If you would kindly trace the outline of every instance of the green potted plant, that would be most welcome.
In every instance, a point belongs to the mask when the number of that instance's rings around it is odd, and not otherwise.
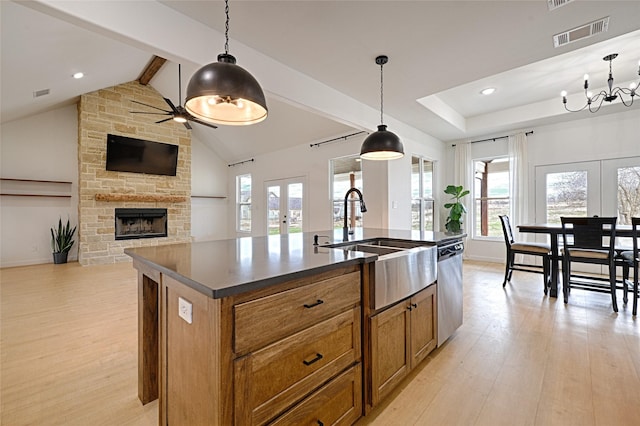
[[[450,210],[449,215],[447,218],[445,225],[446,230],[450,233],[460,233],[462,230],[462,224],[463,222],[462,215],[467,212],[466,207],[462,204],[461,199],[470,193],[469,189],[464,191],[463,186],[450,185],[443,191],[447,194],[452,195],[451,200],[454,202],[447,203],[443,206]]]
[[[71,229],[69,219],[64,227],[60,217],[57,229],[51,227],[51,248],[52,248],[54,264],[59,264],[67,262],[68,253],[74,243],[73,237],[77,227]]]

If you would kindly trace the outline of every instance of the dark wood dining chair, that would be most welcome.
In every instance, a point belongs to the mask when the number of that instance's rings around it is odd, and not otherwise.
[[[614,312],[618,312],[616,293],[617,286],[616,282],[615,247],[616,217],[561,217],[563,231],[564,247],[562,254],[563,274],[563,288],[564,302],[568,304],[568,297],[572,287],[593,291],[610,293]],[[595,276],[572,274],[572,267],[574,263],[605,265],[608,269],[608,287],[602,284],[602,278]]]
[[[509,218],[507,215],[499,215],[501,221],[506,247],[506,258],[505,275],[503,285],[505,288],[507,281],[511,282],[511,277],[514,270],[537,273],[543,273],[544,295],[548,293],[551,275],[551,248],[549,244],[537,243],[515,242]],[[542,257],[542,266],[533,264],[515,263],[515,254],[538,256]]]
[[[628,292],[630,288],[633,296],[633,304],[632,313],[635,317],[637,314],[637,309],[639,293],[639,261],[640,256],[638,246],[638,239],[640,232],[640,217],[631,218],[632,234],[632,250],[626,250],[621,252],[618,258],[618,265],[623,267],[623,300],[625,304],[628,302]],[[630,275],[630,270],[632,270],[634,279],[631,282]]]

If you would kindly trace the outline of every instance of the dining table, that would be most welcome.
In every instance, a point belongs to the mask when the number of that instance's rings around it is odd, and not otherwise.
[[[557,297],[558,291],[560,264],[562,258],[560,254],[559,236],[563,236],[563,229],[561,223],[543,223],[539,224],[532,224],[518,225],[517,228],[522,233],[545,234],[550,236],[551,256],[551,276],[549,294],[552,297]],[[623,238],[627,237],[631,238],[633,235],[631,225],[616,225],[616,238]],[[571,233],[569,228],[566,233]]]

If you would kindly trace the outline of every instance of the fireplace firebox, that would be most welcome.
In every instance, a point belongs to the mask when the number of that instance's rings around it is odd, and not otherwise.
[[[115,208],[115,240],[148,238],[167,237],[167,209],[149,208]]]

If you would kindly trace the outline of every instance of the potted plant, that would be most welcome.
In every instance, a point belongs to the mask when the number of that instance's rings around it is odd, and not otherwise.
[[[72,230],[70,227],[69,219],[64,227],[60,217],[57,229],[51,227],[51,248],[52,248],[54,264],[61,264],[67,262],[68,253],[74,243],[73,237],[76,230],[75,226]]]
[[[445,225],[446,230],[450,233],[460,233],[462,230],[462,224],[463,222],[462,215],[467,212],[466,207],[461,203],[461,198],[469,194],[470,190],[464,190],[462,186],[449,185],[444,191],[447,194],[452,195],[451,199],[455,202],[446,203],[444,207],[450,210],[449,215],[447,218]]]

